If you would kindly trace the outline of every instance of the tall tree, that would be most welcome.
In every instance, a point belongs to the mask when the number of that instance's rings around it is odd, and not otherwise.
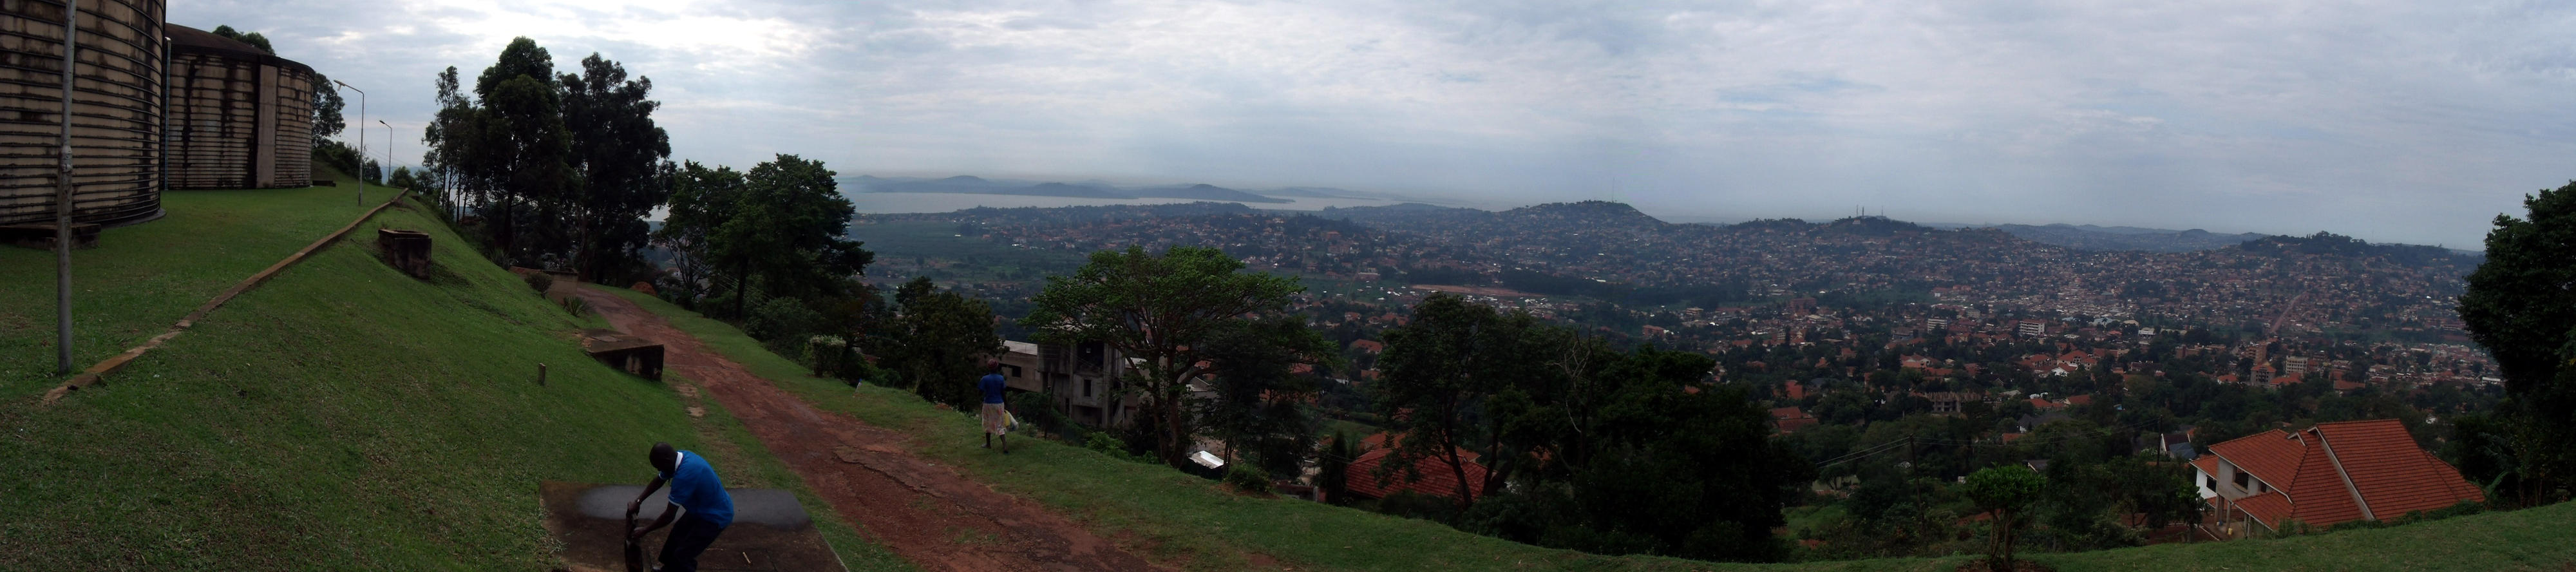
[[[892,346],[883,364],[898,373],[924,399],[965,411],[981,400],[975,382],[984,372],[982,364],[1006,350],[995,330],[995,316],[983,301],[968,298],[950,290],[937,288],[926,275],[912,280],[898,288],[894,299],[901,308],[889,336]]]
[[[1274,474],[1294,474],[1315,445],[1316,425],[1303,403],[1319,391],[1315,375],[1291,373],[1297,365],[1321,362],[1331,356],[1331,346],[1316,332],[1293,316],[1277,316],[1242,323],[1209,337],[1204,351],[1212,373],[1213,398],[1202,404],[1197,414],[1204,433],[1222,440],[1225,458],[1236,462],[1248,456],[1258,461],[1258,466]]]
[[[2005,464],[1980,470],[1965,477],[1964,492],[1980,509],[1995,513],[1989,547],[1989,564],[1994,572],[2009,572],[2013,570],[2013,551],[2018,529],[2025,524],[2020,518],[2024,510],[2041,491],[2045,483],[2039,474],[2020,464]]]
[[[1304,290],[1287,277],[1242,272],[1243,264],[1210,247],[1174,247],[1160,255],[1149,254],[1139,245],[1124,251],[1097,251],[1072,277],[1054,276],[1033,301],[1035,306],[1023,322],[1041,343],[1098,342],[1141,364],[1130,376],[1129,385],[1139,393],[1142,413],[1157,431],[1157,455],[1168,464],[1184,463],[1188,435],[1194,434],[1187,414],[1188,383],[1204,374],[1205,345],[1214,336],[1258,319],[1286,314],[1291,295]]]
[[[2564,186],[2525,197],[2527,219],[2500,214],[2485,239],[2486,259],[2469,277],[2457,310],[2472,338],[2491,353],[2505,382],[2507,398],[2499,408],[2506,442],[2518,458],[2511,468],[2524,504],[2537,503],[2576,476],[2576,449],[2565,444],[2576,441],[2576,364],[2576,295],[2576,235],[2576,181]]]
[[[697,298],[707,294],[708,282],[715,278],[717,250],[713,246],[713,238],[719,227],[732,218],[740,205],[746,184],[740,172],[721,166],[711,169],[694,161],[686,161],[667,181],[669,212],[662,228],[655,233],[654,240],[671,254],[678,284],[672,293],[676,300],[693,308]]]
[[[731,269],[736,287],[735,314],[740,316],[757,282],[760,294],[772,297],[827,297],[838,295],[851,275],[859,274],[874,258],[860,243],[844,238],[856,208],[837,189],[834,173],[819,162],[781,153],[773,160],[756,165],[744,175],[744,189],[730,215],[709,233],[716,267]]]
[[[561,220],[568,192],[578,184],[569,163],[571,139],[562,118],[560,93],[554,89],[551,56],[530,38],[514,38],[492,66],[479,75],[475,88],[482,109],[476,130],[480,137],[465,160],[468,169],[492,182],[499,205],[489,218],[497,218],[496,241],[506,259],[536,261],[539,253],[561,253],[561,229],[551,223]],[[530,241],[522,242],[522,222],[533,222],[538,226]]]
[[[580,187],[571,204],[574,228],[574,268],[588,280],[622,279],[643,267],[638,250],[645,245],[648,230],[642,218],[666,199],[666,186],[658,182],[674,169],[665,160],[671,153],[667,134],[650,117],[660,104],[648,98],[652,81],[642,76],[628,82],[624,67],[595,53],[581,60],[581,74],[563,74],[559,79],[564,96],[563,107],[564,123],[572,138],[571,164],[579,176]]]
[[[1391,450],[1377,478],[1389,478],[1400,472],[1406,481],[1420,480],[1420,460],[1431,459],[1439,462],[1429,470],[1453,472],[1455,503],[1464,508],[1475,501],[1460,453],[1480,425],[1468,417],[1482,397],[1495,393],[1503,382],[1487,364],[1511,364],[1503,367],[1528,367],[1534,364],[1499,358],[1516,355],[1502,350],[1519,332],[1488,307],[1469,303],[1455,296],[1437,292],[1416,305],[1409,324],[1386,331],[1386,349],[1377,363],[1384,380],[1371,386],[1381,411],[1387,411]]]
[[[338,134],[345,130],[346,124],[343,113],[346,106],[345,98],[339,93],[337,84],[323,74],[316,72],[313,79],[312,124],[313,138],[318,141]]]
[[[423,139],[425,147],[422,165],[439,183],[438,187],[454,194],[450,200],[461,206],[470,204],[480,209],[488,204],[484,192],[490,187],[480,173],[467,170],[468,158],[476,152],[469,148],[483,138],[478,129],[481,125],[480,110],[461,83],[458,68],[449,66],[434,79],[435,99],[439,109],[424,130]],[[324,125],[317,102],[316,131],[320,132]],[[328,119],[335,124],[340,120],[335,107]]]

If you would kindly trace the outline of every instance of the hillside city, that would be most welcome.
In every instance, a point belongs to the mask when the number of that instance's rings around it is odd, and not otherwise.
[[[1,74],[0,318],[0,570],[940,571],[1375,570],[2491,570],[2576,571],[2576,259],[2576,183],[2521,193],[2564,167],[2547,106],[2569,77],[2542,60],[2550,8],[2466,9],[2438,21],[2376,5],[2325,11],[2202,6],[1918,11],[1764,7],[1251,4],[1019,6],[743,2],[616,7],[508,3],[252,10],[159,0],[0,3]],[[1849,200],[1851,217],[1777,219]],[[2128,36],[2192,22],[2193,38]]]

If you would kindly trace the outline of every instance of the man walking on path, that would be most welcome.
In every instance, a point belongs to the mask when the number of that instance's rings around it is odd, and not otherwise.
[[[668,443],[655,443],[648,454],[648,461],[659,473],[627,509],[628,521],[632,521],[645,499],[668,483],[672,487],[665,509],[655,522],[629,530],[629,539],[639,539],[654,530],[673,523],[676,510],[685,510],[663,545],[655,570],[665,572],[694,572],[697,568],[697,559],[733,520],[733,505],[719,478],[708,463],[697,454],[676,450]]]
[[[995,435],[1002,436],[1002,453],[1008,454],[1006,429],[1007,421],[1007,412],[1004,405],[1005,377],[1001,374],[1002,365],[997,362],[990,364],[989,373],[981,378],[978,385],[983,397],[981,413],[985,436],[985,448],[993,448]]]

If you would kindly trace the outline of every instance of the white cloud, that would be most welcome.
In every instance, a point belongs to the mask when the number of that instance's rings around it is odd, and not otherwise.
[[[476,73],[514,36],[535,37],[565,69],[595,50],[654,80],[680,156],[743,165],[783,151],[824,159],[843,172],[1060,174],[1254,185],[1320,184],[1531,201],[1615,197],[1671,214],[1826,217],[1863,204],[1920,220],[2108,223],[2294,233],[2325,229],[2381,240],[2473,244],[2495,212],[2517,210],[2520,194],[2573,177],[2564,158],[2576,150],[2576,115],[2563,104],[2576,79],[2576,8],[2533,2],[1885,2],[1757,0],[1729,3],[1055,1],[837,3],[656,1],[619,4],[456,0],[361,6],[315,1],[289,4],[189,2],[170,7],[176,22],[267,31],[286,54],[372,90],[381,114],[426,117],[430,76],[449,64]]]

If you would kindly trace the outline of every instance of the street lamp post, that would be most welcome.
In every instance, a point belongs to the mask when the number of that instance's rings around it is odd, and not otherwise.
[[[72,366],[71,357],[72,331],[70,306],[72,229],[72,216],[75,193],[72,182],[73,171],[71,118],[74,112],[73,99],[78,0],[65,1],[62,77],[62,101],[60,155],[55,208],[55,244],[57,263],[57,374],[70,373]]]
[[[361,110],[358,142],[359,142],[358,154],[362,159],[365,155],[363,129],[367,97],[364,91],[337,80],[332,81],[341,87],[361,93]],[[363,173],[351,173],[357,180],[357,205],[363,209],[364,203],[364,182]]]
[[[388,138],[388,158],[382,168],[386,186],[391,189],[394,155],[393,150],[394,138],[391,126],[382,120],[378,120],[379,124],[387,128]],[[362,113],[363,111],[363,98],[362,100]]]

